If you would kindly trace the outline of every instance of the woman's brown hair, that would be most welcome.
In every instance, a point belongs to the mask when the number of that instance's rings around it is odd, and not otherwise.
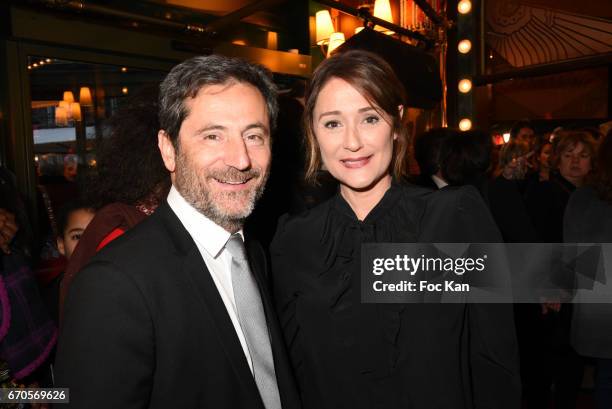
[[[375,54],[366,51],[354,50],[337,54],[325,60],[318,66],[310,80],[306,91],[304,117],[303,115],[307,149],[307,167],[305,177],[308,182],[316,182],[316,176],[321,164],[321,155],[314,131],[313,114],[317,99],[324,86],[333,78],[338,78],[344,80],[357,90],[375,109],[384,111],[392,120],[392,129],[397,138],[394,143],[394,148],[391,167],[393,176],[398,180],[407,174],[407,153],[409,141],[406,128],[402,118],[407,118],[406,109],[400,117],[399,107],[404,105],[406,99],[403,87],[393,70],[385,60]]]
[[[553,169],[558,169],[562,154],[569,149],[574,149],[577,144],[581,143],[589,152],[591,156],[591,168],[594,168],[596,155],[597,143],[590,133],[585,131],[561,131],[553,141],[553,153],[551,163]]]

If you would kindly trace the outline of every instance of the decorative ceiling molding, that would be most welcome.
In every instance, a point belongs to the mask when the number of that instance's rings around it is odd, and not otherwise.
[[[558,10],[527,6],[515,1],[492,1],[487,4],[486,17],[487,24],[486,43],[511,65],[518,68],[538,64],[542,64],[592,55],[612,52],[612,21],[593,17],[569,13]]]

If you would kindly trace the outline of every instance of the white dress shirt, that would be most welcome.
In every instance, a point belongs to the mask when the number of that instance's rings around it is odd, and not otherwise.
[[[253,366],[244,334],[238,319],[231,276],[231,256],[225,246],[231,235],[230,233],[206,217],[187,202],[172,185],[167,200],[169,205],[195,242],[198,248],[222,299],[239,339],[250,368],[253,373]],[[243,236],[243,231],[238,232]],[[201,274],[207,274],[203,270]]]
[[[434,182],[438,189],[442,189],[444,187],[448,186],[448,183],[437,175],[434,174],[430,176],[433,182]]]

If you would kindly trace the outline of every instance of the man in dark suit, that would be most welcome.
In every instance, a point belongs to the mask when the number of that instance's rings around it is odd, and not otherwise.
[[[241,228],[263,190],[269,170],[271,135],[278,109],[274,87],[265,69],[240,60],[217,56],[192,58],[173,68],[161,85],[159,147],[173,184],[167,200],[152,216],[109,245],[77,276],[68,295],[57,357],[56,385],[70,388],[70,408],[96,409],[168,408],[263,409],[299,408],[299,401],[277,321],[266,285],[266,261],[261,247],[244,239]]]

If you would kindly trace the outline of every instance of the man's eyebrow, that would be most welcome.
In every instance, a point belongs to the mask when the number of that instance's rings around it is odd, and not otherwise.
[[[265,133],[269,133],[269,127],[264,124],[260,122],[256,122],[256,123],[251,124],[244,128],[243,132],[250,131],[248,130],[255,129],[260,129],[264,131]]]
[[[200,134],[208,131],[215,130],[226,130],[227,128],[221,125],[218,125],[212,124],[210,125],[206,125],[196,131],[196,134]]]

